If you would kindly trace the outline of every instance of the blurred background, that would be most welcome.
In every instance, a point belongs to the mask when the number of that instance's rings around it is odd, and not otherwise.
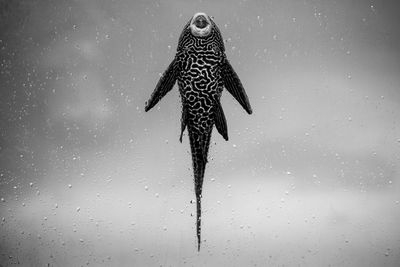
[[[400,6],[396,0],[377,1],[369,0],[334,1],[322,0],[216,1],[40,0],[0,1],[0,266],[223,266],[400,266],[400,189],[399,185],[400,131]],[[227,120],[230,139],[227,143],[214,131],[205,178],[203,193],[202,248],[199,254],[196,249],[194,192],[190,151],[186,132],[183,143],[179,144],[181,106],[177,87],[172,91],[150,112],[144,114],[144,104],[152,92],[161,74],[173,59],[181,30],[194,13],[201,11],[213,16],[223,35],[227,55],[245,87],[254,111],[249,117],[229,93],[224,92],[222,102]]]

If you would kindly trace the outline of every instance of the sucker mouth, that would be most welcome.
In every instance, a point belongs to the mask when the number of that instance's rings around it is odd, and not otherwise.
[[[205,13],[200,13],[195,14],[192,19],[190,25],[191,30],[193,35],[203,37],[207,36],[210,34],[212,27],[210,19]]]
[[[200,16],[197,16],[194,22],[195,26],[201,29],[205,28],[208,24],[208,22],[206,18],[202,15],[198,15]]]

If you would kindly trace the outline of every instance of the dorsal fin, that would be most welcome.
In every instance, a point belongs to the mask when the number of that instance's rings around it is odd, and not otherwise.
[[[221,105],[220,101],[216,100],[214,104],[214,119],[215,125],[218,131],[223,137],[227,142],[228,140],[228,132],[226,119]]]

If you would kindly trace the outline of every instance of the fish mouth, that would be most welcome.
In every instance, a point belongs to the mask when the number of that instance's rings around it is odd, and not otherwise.
[[[195,18],[194,23],[195,24],[197,28],[203,29],[204,28],[209,24],[205,16],[203,15],[199,15]]]
[[[190,26],[192,34],[196,36],[200,36],[202,37],[207,36],[210,34],[211,30],[212,27],[210,18],[204,13],[200,12],[194,15],[191,21]]]

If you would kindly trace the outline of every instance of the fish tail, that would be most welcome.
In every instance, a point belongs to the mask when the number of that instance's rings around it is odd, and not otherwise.
[[[196,224],[197,240],[198,251],[200,251],[201,237],[201,195],[199,196],[196,195],[196,216],[197,216],[196,220]]]
[[[189,135],[191,147],[193,165],[194,179],[194,186],[196,197],[196,231],[197,239],[198,251],[200,250],[201,240],[201,207],[202,189],[207,158],[210,139],[211,139],[211,131],[204,134],[200,134],[197,132],[195,132],[191,129],[189,129]]]

